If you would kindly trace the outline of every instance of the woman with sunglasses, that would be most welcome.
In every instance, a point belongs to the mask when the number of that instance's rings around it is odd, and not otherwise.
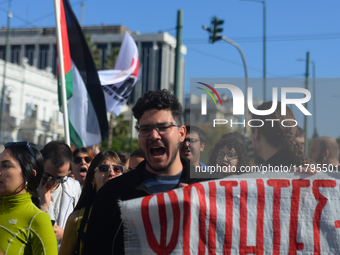
[[[77,252],[77,254],[82,254],[83,240],[85,240],[85,236],[87,224],[87,220],[89,219],[94,198],[99,189],[107,182],[112,179],[122,175],[124,168],[118,154],[112,151],[103,151],[95,156],[88,170],[81,195],[73,213],[69,217],[64,232],[64,237],[59,251],[59,255],[72,255]]]
[[[89,167],[93,158],[93,154],[91,150],[85,147],[80,147],[73,151],[73,161],[71,166],[71,170],[73,174],[75,179],[79,182],[82,187],[84,186],[85,180],[87,173]]]
[[[29,142],[21,142],[17,143],[11,143],[5,144],[5,149],[0,155],[0,254],[27,254],[52,255],[58,253],[56,239],[51,222],[50,217],[44,212],[38,209],[39,203],[37,189],[43,173],[44,163],[41,153],[36,149],[31,146]]]

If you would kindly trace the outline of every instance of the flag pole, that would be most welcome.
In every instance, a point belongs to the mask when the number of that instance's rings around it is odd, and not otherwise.
[[[59,67],[60,75],[61,91],[62,109],[63,113],[64,125],[65,141],[70,147],[69,121],[68,123],[68,120],[67,100],[66,91],[66,85],[64,67],[64,63],[62,43],[62,39],[60,21],[61,10],[60,9],[60,1],[63,1],[61,0],[54,0],[55,11],[56,27],[56,33],[58,52]]]

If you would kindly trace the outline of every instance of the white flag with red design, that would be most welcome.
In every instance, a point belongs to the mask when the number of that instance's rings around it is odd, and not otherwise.
[[[137,80],[138,76],[139,61],[138,54],[138,50],[135,42],[131,36],[126,32],[121,46],[115,66],[115,70],[103,70],[98,72],[102,87],[104,92],[106,104],[107,111],[117,116],[119,115],[122,108],[127,101],[129,96],[130,95]]]
[[[126,201],[120,203],[123,223],[125,247],[125,254],[245,254],[340,254],[340,181],[333,179],[268,179],[222,179],[214,181],[199,183],[164,193]]]

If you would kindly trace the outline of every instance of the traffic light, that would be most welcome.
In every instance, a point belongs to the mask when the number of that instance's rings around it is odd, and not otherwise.
[[[210,43],[213,43],[223,38],[222,37],[220,34],[223,30],[223,28],[218,26],[222,25],[224,22],[224,20],[219,20],[216,16],[212,19],[211,23],[213,26],[212,34],[209,39],[210,39]]]

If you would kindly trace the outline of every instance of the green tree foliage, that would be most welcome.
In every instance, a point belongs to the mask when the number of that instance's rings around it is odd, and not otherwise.
[[[103,52],[99,49],[96,46],[93,42],[91,42],[90,36],[87,34],[85,34],[86,39],[90,49],[95,63],[97,68],[97,70],[107,70],[114,69],[115,64],[117,60],[120,48],[121,47],[115,47],[111,49],[110,54],[109,54],[105,56],[105,60],[103,66],[101,66],[101,61]]]
[[[125,115],[121,114],[119,116],[115,117],[113,126],[112,127],[112,135],[111,146],[109,146],[107,140],[102,142],[101,149],[102,150],[112,150],[116,152],[119,152],[124,151],[131,152],[139,148],[138,139],[132,139],[132,150],[130,151],[130,145],[131,141],[130,134],[130,128],[129,121],[125,120],[124,121],[124,116]]]

